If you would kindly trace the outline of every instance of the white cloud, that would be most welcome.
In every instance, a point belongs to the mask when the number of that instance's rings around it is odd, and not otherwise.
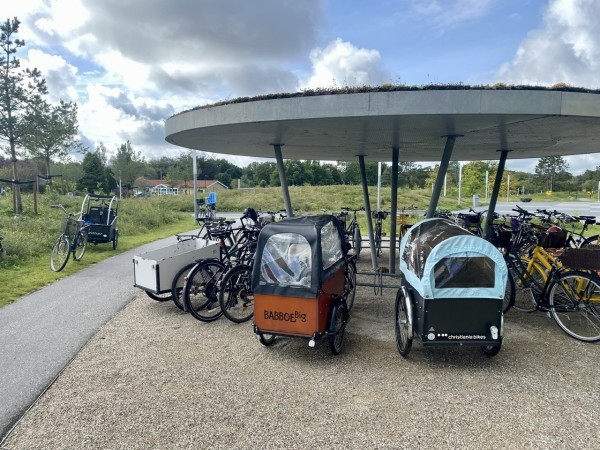
[[[27,55],[28,59],[23,61],[23,66],[26,67],[39,69],[48,86],[49,100],[54,103],[58,103],[59,100],[77,102],[79,98],[76,87],[78,70],[75,66],[68,64],[66,60],[60,56],[48,54],[42,51],[35,49],[30,49]]]
[[[391,77],[383,68],[380,53],[376,50],[359,48],[339,38],[329,43],[325,48],[315,48],[310,54],[313,70],[312,74],[302,87],[307,88],[353,86],[358,86],[368,84],[376,85],[389,81]]]
[[[593,0],[551,0],[543,16],[543,24],[541,28],[531,31],[519,47],[512,61],[505,63],[499,70],[495,76],[496,81],[515,84],[553,85],[557,83],[566,83],[570,85],[596,89],[600,87],[600,2]]]

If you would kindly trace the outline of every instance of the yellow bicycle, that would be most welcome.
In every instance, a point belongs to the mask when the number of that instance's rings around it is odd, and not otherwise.
[[[516,289],[514,308],[521,311],[530,312],[538,310],[548,312],[563,331],[575,339],[586,342],[600,342],[600,278],[596,272],[600,267],[600,251],[586,248],[580,249],[571,248],[554,251],[545,248],[538,243],[529,258],[516,257],[513,253],[506,258],[509,274],[514,278]]]

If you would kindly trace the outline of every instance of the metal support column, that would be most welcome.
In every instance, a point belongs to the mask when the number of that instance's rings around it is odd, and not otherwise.
[[[399,154],[399,148],[394,146],[392,154],[391,195],[391,202],[390,209],[391,207],[390,228],[390,241],[389,248],[390,246],[389,263],[389,273],[394,275],[396,264],[396,244],[397,208],[397,196],[398,176]]]
[[[273,144],[281,186],[284,203],[287,215],[287,217],[293,217],[293,210],[291,204],[288,187],[282,155],[281,148],[281,144]]]
[[[194,220],[195,222],[198,217],[198,213],[197,194],[197,152],[198,151],[194,150],[192,151],[193,155],[193,187],[194,193],[193,197],[194,205]]]
[[[456,139],[460,135],[448,135],[447,138],[438,173],[432,194],[426,218],[430,218],[434,217],[441,191],[443,186],[444,178],[446,174],[450,159]]]
[[[500,150],[500,158],[493,188],[489,204],[487,213],[485,226],[484,230],[486,239],[490,240],[491,236],[491,226],[493,222],[493,218],[496,205],[499,194],[506,161],[509,150]]]
[[[363,189],[364,205],[367,218],[367,222],[372,264],[373,269],[377,269],[377,259],[374,238],[373,226],[371,218],[371,210],[368,190],[364,157],[362,154],[358,156],[359,161],[361,178],[362,187]]]

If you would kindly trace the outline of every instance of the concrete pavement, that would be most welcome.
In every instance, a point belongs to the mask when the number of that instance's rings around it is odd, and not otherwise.
[[[133,286],[133,256],[148,251],[176,242],[173,236],[115,256],[56,282],[5,307],[0,310],[0,399],[0,440],[23,414],[49,386],[74,356],[81,350],[97,331],[130,301],[140,290]]]

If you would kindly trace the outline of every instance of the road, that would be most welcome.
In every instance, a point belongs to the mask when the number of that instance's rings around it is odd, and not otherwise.
[[[587,202],[585,201],[573,201],[569,202],[498,202],[495,209],[498,214],[516,214],[512,209],[517,205],[533,213],[538,209],[555,210],[572,215],[588,215],[596,217],[596,221],[600,221],[600,202],[594,201]],[[472,208],[478,211],[487,210],[487,206]],[[467,212],[472,202],[464,203]]]
[[[176,237],[170,237],[121,254],[84,269],[73,275],[64,278],[5,307],[0,310],[0,402],[0,440],[23,414],[50,385],[74,356],[80,351],[99,329],[129,302],[140,290],[133,286],[133,256],[174,243]]]

